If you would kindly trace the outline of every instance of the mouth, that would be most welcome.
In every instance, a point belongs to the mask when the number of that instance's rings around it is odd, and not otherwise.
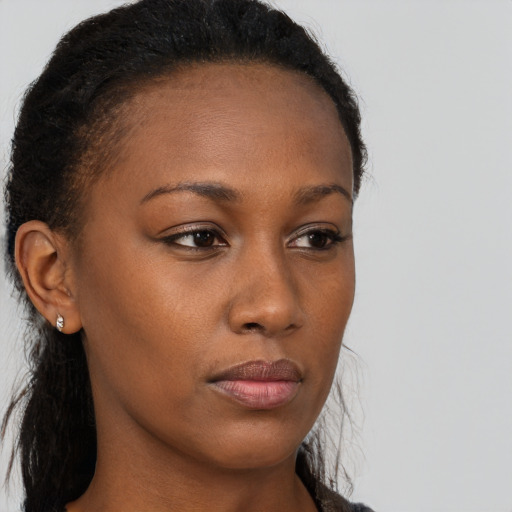
[[[293,399],[297,392],[302,379],[301,372],[295,364],[285,358],[274,362],[264,361],[250,361],[230,368],[211,379],[210,383],[214,389],[235,402],[249,409],[260,410],[269,410],[285,405]]]

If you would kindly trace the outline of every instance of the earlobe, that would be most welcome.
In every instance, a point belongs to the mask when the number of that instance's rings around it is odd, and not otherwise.
[[[15,246],[15,256],[16,264],[22,278],[28,296],[38,311],[53,325],[60,331],[69,334],[76,332],[82,328],[78,305],[71,287],[66,248],[66,242],[63,237],[55,233],[43,222],[34,220],[23,224],[17,231]]]

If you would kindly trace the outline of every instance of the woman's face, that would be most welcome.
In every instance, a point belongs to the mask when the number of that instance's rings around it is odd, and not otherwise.
[[[96,409],[100,448],[118,438],[153,447],[156,451],[228,468],[250,468],[274,465],[291,457],[314,423],[329,392],[354,294],[354,262],[352,238],[352,166],[350,149],[332,101],[311,79],[270,65],[211,64],[192,66],[141,91],[128,105],[128,135],[117,148],[120,154],[114,168],[91,187],[80,244],[73,253],[72,271],[83,328]]]

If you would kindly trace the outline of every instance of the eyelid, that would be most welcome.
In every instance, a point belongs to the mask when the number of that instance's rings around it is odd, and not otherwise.
[[[336,235],[340,235],[341,233],[340,229],[335,225],[331,223],[318,223],[308,224],[300,227],[296,230],[289,237],[288,242],[301,237],[310,233],[319,231],[325,233],[331,233]]]
[[[223,237],[227,236],[224,231],[218,225],[211,222],[200,222],[187,223],[162,230],[159,234],[166,232],[170,233],[164,237],[177,235],[194,233],[198,231],[212,231],[217,233]]]
[[[200,222],[196,223],[184,224],[163,230],[170,233],[159,238],[160,241],[170,245],[192,251],[200,251],[213,250],[231,245],[227,241],[227,236],[222,228],[217,225],[210,222]],[[313,233],[322,233],[331,238],[329,245],[325,249],[329,248],[352,237],[351,232],[346,235],[341,235],[341,231],[336,225],[329,222],[322,222],[303,225],[296,229],[287,239],[285,243],[288,246],[293,242],[303,237]],[[212,233],[222,243],[216,243],[209,247],[195,247],[188,245],[174,242],[180,238],[202,231],[207,231]],[[300,250],[323,250],[318,248],[295,247],[291,247]]]
[[[182,244],[175,243],[174,241],[182,237],[203,231],[207,231],[212,232],[215,236],[223,241],[222,245],[217,244],[208,248],[213,249],[229,245],[226,240],[227,236],[221,228],[215,224],[209,223],[194,223],[192,224],[187,224],[178,226],[164,230],[165,231],[170,231],[170,233],[159,238],[159,240],[170,245],[174,242],[174,245],[183,248],[191,250],[203,250],[207,249],[198,247],[196,248]]]
[[[287,244],[291,249],[308,253],[317,253],[331,250],[341,243],[352,238],[351,230],[347,235],[342,235],[340,230],[336,225],[329,223],[314,223],[303,226],[296,231],[294,233],[287,242]],[[321,233],[330,239],[327,245],[323,247],[310,247],[298,245],[292,245],[302,238],[315,233]]]

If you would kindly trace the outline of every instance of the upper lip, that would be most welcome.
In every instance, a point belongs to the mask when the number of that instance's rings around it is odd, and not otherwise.
[[[211,382],[227,380],[235,380],[270,381],[293,381],[298,382],[302,380],[302,375],[296,364],[286,358],[274,361],[257,360],[245,362],[231,367],[223,371],[212,378]]]

